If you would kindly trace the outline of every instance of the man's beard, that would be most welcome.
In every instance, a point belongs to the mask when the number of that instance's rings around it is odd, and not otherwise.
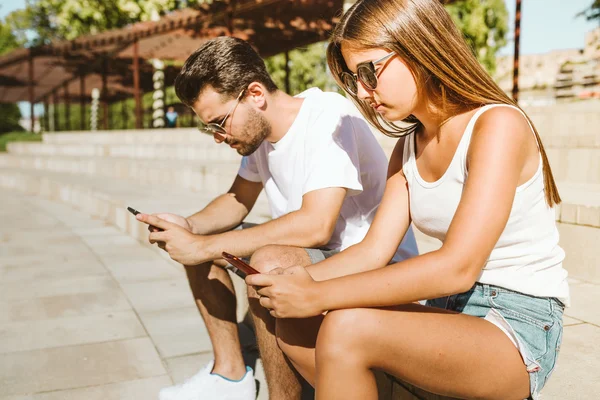
[[[254,110],[250,110],[247,120],[245,124],[245,129],[242,136],[244,140],[243,141],[233,140],[232,143],[241,145],[237,149],[237,151],[240,155],[245,156],[251,155],[253,153],[258,149],[266,137],[270,135],[272,128],[270,124],[266,119],[266,118]]]

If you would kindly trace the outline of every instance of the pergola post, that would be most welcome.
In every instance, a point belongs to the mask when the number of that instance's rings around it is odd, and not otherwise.
[[[140,87],[139,64],[139,44],[137,38],[133,45],[133,74],[134,88],[135,110],[135,129],[143,129],[142,113],[142,109]]]
[[[31,48],[29,51],[28,68],[29,75],[28,78],[28,93],[30,105],[30,128],[31,132],[34,132],[35,124],[34,103],[35,105],[34,94],[34,65],[33,61],[34,59]]]
[[[65,130],[69,131],[70,129],[71,131],[70,110],[70,98],[68,88],[68,84],[66,81],[63,86],[65,103],[65,108],[64,112],[65,116]]]
[[[103,111],[103,130],[109,130],[108,102],[107,76],[108,70],[108,59],[106,55],[103,57],[102,72],[102,80],[101,99]]]
[[[126,98],[123,98],[121,102],[121,108],[123,125],[122,127],[123,129],[127,129],[128,125],[128,115],[126,106],[127,104]]]
[[[56,90],[56,88],[52,93],[54,109],[53,111],[54,127],[55,131],[60,131],[60,125],[58,107],[58,94]]]
[[[80,95],[80,128],[82,131],[85,130],[86,123],[85,118],[86,118],[85,101],[86,96],[85,89],[85,76],[83,72],[80,75],[80,83],[79,87]]]
[[[50,132],[49,121],[49,103],[48,98],[47,96],[43,98],[44,114],[43,121],[44,119],[44,131],[48,132],[49,130]]]
[[[289,52],[285,50],[285,90],[287,94],[291,93],[289,74],[290,76],[289,61],[290,63],[289,56]]]
[[[515,36],[514,43],[514,59],[513,80],[513,84],[512,95],[515,102],[518,102],[519,98],[519,67],[520,45],[520,34],[521,12],[521,0],[516,0],[515,24],[515,28],[514,32]]]

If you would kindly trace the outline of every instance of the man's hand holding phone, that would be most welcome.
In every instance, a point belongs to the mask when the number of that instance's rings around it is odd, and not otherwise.
[[[151,215],[155,216],[161,219],[175,224],[180,226],[190,232],[192,232],[192,228],[190,224],[187,219],[181,216],[175,214],[167,213],[156,213]],[[157,228],[153,226],[149,226],[148,229],[151,232],[156,232]]]
[[[194,235],[191,231],[189,224],[185,227],[183,222],[184,218],[171,214],[166,217],[176,222],[172,222],[155,215],[151,215],[138,213],[135,218],[141,222],[148,224],[150,229],[149,242],[152,244],[157,243],[167,252],[172,259],[184,265],[196,265],[214,259],[214,257],[206,252],[207,245],[206,240],[203,236],[198,235]]]

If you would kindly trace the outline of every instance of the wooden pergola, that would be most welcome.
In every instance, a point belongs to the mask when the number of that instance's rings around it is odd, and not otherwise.
[[[141,94],[152,90],[152,67],[147,61],[153,59],[165,60],[180,64],[204,42],[214,37],[226,35],[238,37],[250,42],[263,57],[286,52],[295,48],[327,39],[341,14],[344,0],[231,0],[227,1],[215,1],[198,9],[184,9],[173,12],[156,21],[136,23],[125,28],[82,37],[69,41],[59,41],[43,46],[17,50],[0,57],[0,102],[11,102],[27,101],[31,104],[32,130],[34,121],[33,105],[42,101],[46,107],[50,101],[55,104],[62,101],[65,105],[65,121],[69,121],[71,101],[78,101],[81,106],[81,129],[84,129],[85,113],[85,104],[91,96],[92,88],[101,88],[101,101],[104,115],[103,128],[108,129],[108,103],[132,97],[135,101],[135,128],[142,128],[142,115]],[[168,66],[165,70],[165,85],[171,85],[180,68],[174,66]]]
[[[35,103],[44,102],[47,117],[48,104],[62,102],[66,105],[64,120],[69,122],[71,101],[78,101],[81,106],[81,129],[84,130],[85,104],[91,96],[92,88],[101,88],[101,100],[103,111],[103,128],[108,130],[108,103],[133,97],[135,101],[135,125],[139,130],[142,126],[141,94],[152,90],[152,67],[146,60],[161,59],[181,63],[204,42],[215,37],[225,35],[238,37],[250,42],[263,57],[283,53],[298,47],[328,39],[329,34],[339,19],[345,0],[217,0],[198,9],[185,9],[173,12],[156,21],[136,23],[125,28],[82,37],[69,41],[61,41],[42,46],[17,50],[0,57],[0,102],[29,101],[31,109],[31,130],[34,124],[33,111]],[[521,0],[517,0],[515,23],[513,97],[518,100],[519,47],[520,37]],[[179,71],[178,67],[171,65],[165,69],[165,85],[170,85]],[[447,5],[457,0],[439,0]]]

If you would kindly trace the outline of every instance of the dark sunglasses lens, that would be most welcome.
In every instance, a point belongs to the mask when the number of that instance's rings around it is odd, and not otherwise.
[[[357,92],[357,83],[353,76],[348,73],[342,73],[341,75],[341,79],[343,84],[347,91],[351,93],[352,94],[356,94]]]
[[[370,66],[365,65],[359,67],[357,71],[358,77],[365,86],[369,89],[374,90],[377,86],[377,77],[375,73]]]
[[[226,135],[226,132],[224,128],[223,128],[219,125],[214,123],[210,123],[200,128],[200,130],[204,133],[211,135],[218,134],[223,136]]]

